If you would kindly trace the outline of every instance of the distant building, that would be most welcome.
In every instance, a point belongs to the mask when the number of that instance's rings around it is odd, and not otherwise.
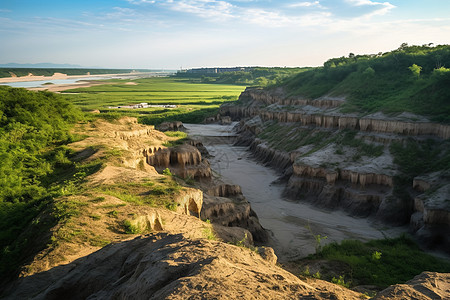
[[[147,108],[149,107],[148,103],[141,103],[133,105],[133,108],[137,109],[140,108]]]
[[[250,71],[254,68],[250,67],[231,67],[229,68],[195,68],[186,70],[186,73],[197,74],[216,74],[228,72],[246,71]]]

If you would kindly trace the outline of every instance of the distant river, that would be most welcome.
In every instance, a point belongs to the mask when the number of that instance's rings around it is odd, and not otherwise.
[[[110,75],[100,76],[82,77],[82,76],[74,78],[60,79],[52,79],[33,81],[10,82],[8,83],[0,83],[0,85],[5,85],[13,87],[31,88],[44,87],[48,84],[61,85],[67,85],[76,84],[82,81],[104,80],[113,79],[133,79],[149,77],[161,76],[165,76],[173,74],[173,72],[147,72],[149,73],[129,74]]]
[[[59,79],[51,80],[50,78],[49,80],[31,81],[13,82],[7,83],[0,83],[0,85],[7,85],[13,87],[31,88],[38,87],[43,87],[47,84],[64,85],[76,84],[78,81],[95,80],[101,80],[112,79],[112,77],[79,77],[81,78]]]
[[[213,157],[210,161],[214,174],[227,183],[240,185],[245,196],[258,216],[263,227],[270,231],[272,238],[269,245],[274,248],[278,257],[282,260],[290,260],[303,257],[315,252],[315,240],[313,235],[327,236],[323,243],[334,242],[339,242],[345,239],[355,239],[365,241],[372,239],[381,239],[387,236],[393,237],[407,231],[407,228],[389,228],[385,226],[378,226],[366,219],[352,217],[341,211],[334,211],[324,210],[305,203],[290,201],[283,198],[282,194],[284,186],[272,183],[278,178],[278,174],[272,169],[261,164],[256,161],[246,147],[237,147],[232,145],[235,135],[232,130],[233,126],[184,124],[190,136],[201,140]]]

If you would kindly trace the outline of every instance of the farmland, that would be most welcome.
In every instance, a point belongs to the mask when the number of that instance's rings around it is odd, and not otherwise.
[[[65,96],[74,104],[84,111],[100,110],[107,117],[114,118],[125,114],[139,117],[142,122],[148,124],[156,124],[161,123],[163,119],[172,120],[179,119],[185,122],[201,122],[206,116],[215,114],[220,104],[224,102],[236,100],[245,87],[234,85],[204,84],[193,82],[188,79],[183,79],[154,77],[134,80],[111,80],[102,85],[85,88],[70,89],[64,92]],[[139,109],[110,108],[128,105],[146,102],[150,105],[162,105],[166,104],[177,105],[177,108],[165,108],[155,107]]]

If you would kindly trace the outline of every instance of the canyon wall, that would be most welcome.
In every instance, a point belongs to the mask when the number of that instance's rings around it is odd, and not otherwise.
[[[266,90],[248,88],[241,95],[238,103],[227,103],[221,106],[220,113],[240,122],[237,128],[239,135],[237,144],[246,145],[258,160],[280,171],[286,182],[285,196],[295,201],[307,201],[321,207],[332,209],[342,209],[354,216],[369,217],[394,225],[411,224],[411,230],[424,239],[426,245],[439,244],[440,249],[450,249],[449,237],[443,237],[443,233],[449,228],[450,208],[445,203],[444,194],[450,195],[450,191],[444,187],[450,180],[443,178],[431,180],[427,178],[416,178],[409,189],[415,188],[415,192],[406,191],[417,196],[409,200],[400,198],[394,193],[396,176],[400,175],[397,165],[393,161],[393,156],[389,151],[389,146],[393,141],[402,142],[409,138],[428,139],[450,139],[450,126],[431,122],[421,116],[404,113],[389,117],[379,112],[363,116],[341,113],[338,106],[345,102],[345,97],[322,97],[314,100],[286,96],[282,89]],[[324,147],[305,146],[289,152],[278,149],[259,136],[270,121],[276,121],[279,126],[291,126],[295,124],[312,134],[325,131],[331,136],[337,136],[341,130],[356,130],[358,139],[370,144],[384,147],[383,154],[379,157],[362,157],[355,148],[345,147],[332,142]],[[430,197],[431,188],[439,189]],[[288,138],[278,137],[273,140],[283,141]]]
[[[346,115],[339,112],[338,107],[344,100],[320,99],[310,100],[287,98],[283,98],[280,92],[273,94],[270,91],[248,88],[241,94],[239,106],[232,103],[228,103],[221,106],[220,112],[222,115],[229,116],[236,120],[249,117],[260,116],[263,121],[274,120],[280,122],[294,122],[303,125],[312,125],[326,128],[351,129],[370,132],[389,133],[414,136],[423,135],[435,136],[444,139],[450,138],[450,126],[443,124],[433,123],[423,118],[417,120],[416,117],[409,114],[401,114],[396,117],[388,117],[380,113],[364,116],[350,115]]]

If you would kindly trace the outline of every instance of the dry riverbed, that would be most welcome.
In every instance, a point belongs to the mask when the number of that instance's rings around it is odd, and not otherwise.
[[[235,134],[232,131],[233,125],[226,126],[213,124],[203,125],[185,124],[189,135],[202,141],[213,157],[209,159],[216,176],[220,177],[224,182],[241,185],[244,195],[251,204],[252,208],[256,212],[263,227],[270,231],[271,235],[270,244],[274,249],[281,262],[303,257],[315,252],[316,242],[315,235],[326,236],[327,238],[322,240],[321,245],[332,242],[339,242],[345,239],[356,239],[364,241],[372,239],[380,239],[386,237],[395,237],[408,230],[404,227],[388,228],[383,225],[374,224],[368,219],[351,217],[340,211],[323,210],[308,204],[290,201],[282,197],[283,185],[274,183],[278,178],[276,171],[257,162],[246,149],[246,147],[237,147],[232,145]]]

